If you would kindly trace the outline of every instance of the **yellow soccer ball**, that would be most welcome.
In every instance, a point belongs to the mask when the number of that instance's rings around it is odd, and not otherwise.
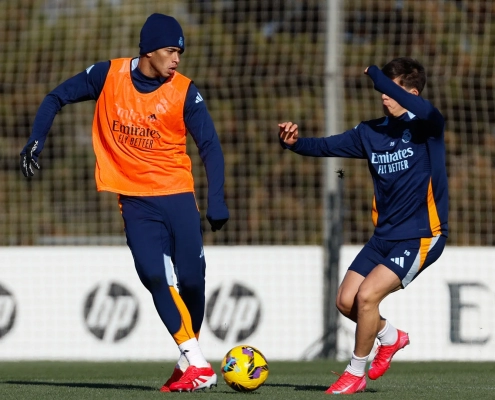
[[[265,382],[269,374],[268,364],[263,354],[257,349],[248,345],[240,345],[231,349],[224,357],[221,364],[221,372],[226,383],[233,389],[240,392],[247,392],[254,391]]]

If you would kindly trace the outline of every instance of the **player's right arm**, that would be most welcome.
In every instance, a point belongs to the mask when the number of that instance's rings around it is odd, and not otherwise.
[[[65,105],[90,100],[96,100],[101,92],[111,63],[107,61],[95,64],[84,71],[68,79],[46,95],[39,108],[35,117],[31,134],[26,144],[19,155],[21,156],[20,167],[22,172],[26,177],[33,176],[34,172],[33,168],[40,169],[37,159],[43,148],[49,131],[56,115]]]
[[[430,102],[420,96],[409,93],[386,76],[383,73],[376,65],[372,65],[365,69],[365,73],[373,80],[375,90],[390,97],[399,103],[402,107],[416,115],[419,119],[428,121],[436,128],[432,131],[437,135],[442,134],[445,122],[443,117],[439,110]]]
[[[300,155],[316,157],[334,157],[357,158],[361,159],[366,158],[366,154],[359,131],[360,125],[352,129],[339,134],[326,137],[310,138],[303,138],[299,137],[299,132],[298,125],[290,122],[283,122],[278,124],[279,130],[279,139],[281,144],[284,149],[288,149]]]
[[[289,147],[294,145],[298,139],[298,125],[293,123],[289,121],[289,122],[278,123],[279,129],[279,137],[282,143]]]

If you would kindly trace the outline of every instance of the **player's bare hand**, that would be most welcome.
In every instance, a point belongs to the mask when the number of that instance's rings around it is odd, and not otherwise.
[[[289,121],[289,122],[278,123],[279,129],[279,136],[282,141],[289,146],[293,145],[297,142],[298,138],[298,125],[293,123]]]
[[[368,71],[369,67],[367,67],[364,72],[364,74],[368,74]]]

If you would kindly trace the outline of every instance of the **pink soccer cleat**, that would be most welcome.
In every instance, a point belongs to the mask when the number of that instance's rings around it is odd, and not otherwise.
[[[339,378],[336,382],[331,385],[324,393],[331,394],[351,394],[365,391],[366,385],[366,379],[364,375],[360,377],[345,371]]]
[[[172,383],[176,382],[181,378],[184,373],[183,372],[180,368],[175,367],[173,372],[171,376],[162,387],[161,386],[160,392],[170,392],[170,386]]]
[[[368,377],[373,380],[375,380],[382,376],[390,367],[391,361],[396,352],[408,345],[410,342],[409,337],[407,333],[400,330],[398,330],[398,337],[396,343],[392,345],[381,345],[376,349],[376,353],[375,357],[371,363],[368,372]]]
[[[173,383],[169,387],[170,392],[192,392],[201,389],[210,388],[217,385],[217,376],[211,366],[200,368],[190,365],[186,370],[179,380]]]

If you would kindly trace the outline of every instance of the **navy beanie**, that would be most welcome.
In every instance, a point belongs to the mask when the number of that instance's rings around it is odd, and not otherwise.
[[[140,47],[140,55],[152,52],[158,49],[166,47],[179,47],[183,53],[185,46],[185,42],[181,26],[175,18],[163,14],[155,13],[148,17],[141,30],[139,47]]]

